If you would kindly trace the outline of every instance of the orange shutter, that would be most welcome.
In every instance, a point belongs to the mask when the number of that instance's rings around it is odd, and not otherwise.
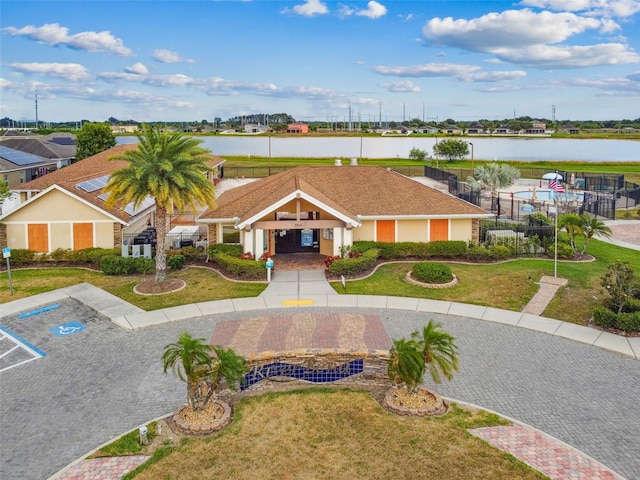
[[[448,240],[448,219],[430,219],[430,241]]]
[[[93,224],[89,223],[73,223],[73,244],[74,250],[79,250],[93,247]]]
[[[45,253],[49,251],[48,240],[48,224],[28,224],[28,246],[29,250],[38,252]]]
[[[378,220],[376,223],[376,240],[379,242],[395,242],[395,220]]]

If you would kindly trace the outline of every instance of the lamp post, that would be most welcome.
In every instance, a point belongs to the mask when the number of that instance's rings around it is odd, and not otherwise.
[[[473,176],[474,166],[474,147],[473,143],[469,142],[469,144],[471,147],[471,164],[472,174]]]

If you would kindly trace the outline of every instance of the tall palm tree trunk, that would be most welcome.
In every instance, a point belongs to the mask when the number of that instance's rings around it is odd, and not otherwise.
[[[167,229],[167,209],[157,204],[156,205],[155,215],[156,231],[156,237],[157,241],[156,248],[156,255],[155,259],[156,267],[155,281],[160,282],[166,280],[167,261],[165,244]]]

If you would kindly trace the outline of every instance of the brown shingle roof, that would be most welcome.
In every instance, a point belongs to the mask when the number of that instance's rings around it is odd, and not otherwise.
[[[375,166],[336,166],[324,167],[302,166],[226,191],[217,200],[217,209],[207,209],[199,218],[203,220],[211,220],[238,217],[242,222],[266,209],[287,195],[299,190],[324,203],[351,218],[362,216],[391,216],[446,215],[473,216],[487,214],[481,208],[381,167]]]
[[[105,208],[105,201],[97,197],[102,193],[102,188],[93,192],[88,192],[76,187],[78,183],[104,176],[109,175],[114,171],[129,166],[128,162],[120,160],[108,160],[113,156],[137,148],[137,143],[116,146],[63,168],[23,184],[13,190],[20,191],[36,190],[41,191],[51,186],[56,185],[126,222],[133,218],[119,206],[109,209]],[[225,162],[221,158],[212,156],[209,166],[213,167]]]

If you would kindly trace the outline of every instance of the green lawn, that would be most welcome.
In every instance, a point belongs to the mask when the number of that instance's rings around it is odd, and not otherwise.
[[[453,272],[459,279],[459,284],[449,289],[427,289],[405,283],[404,278],[412,263],[392,263],[382,266],[371,276],[365,279],[347,282],[347,294],[402,296],[460,302],[520,311],[538,290],[537,282],[544,275],[553,276],[554,260],[524,259],[494,264],[475,264],[450,263]],[[48,268],[11,270],[15,294],[10,297],[6,270],[0,273],[0,303],[10,301],[86,281],[148,311],[185,304],[223,299],[258,296],[266,287],[266,283],[235,282],[226,280],[210,269],[191,267],[170,275],[186,280],[188,286],[181,291],[160,296],[143,296],[135,294],[132,288],[144,278],[139,276],[119,277],[106,276],[99,272],[77,268]],[[560,290],[543,315],[582,325],[590,318],[593,308],[601,302],[603,297],[600,281],[608,266],[618,260],[628,261],[640,276],[640,252],[626,249],[594,239],[590,242],[587,252],[595,256],[597,261],[584,263],[558,261],[558,276],[569,279],[568,285]],[[334,281],[333,286],[338,292],[343,293],[341,284]]]
[[[451,270],[459,279],[458,285],[445,289],[429,289],[408,284],[403,280],[413,263],[392,263],[382,266],[371,276],[365,279],[347,282],[347,294],[356,294],[402,296],[467,303],[519,311],[523,308],[538,290],[537,282],[543,275],[554,276],[554,260],[535,260],[523,259],[494,264],[473,265],[450,262]],[[618,260],[629,261],[640,276],[640,253],[593,239],[589,244],[587,252],[597,257],[595,262],[558,262],[558,276],[569,280],[568,286],[561,288],[545,312],[545,316],[583,325],[590,318],[593,308],[602,301],[603,295],[599,279],[606,271],[608,266]],[[343,292],[340,282],[333,282],[332,286],[339,292]]]

